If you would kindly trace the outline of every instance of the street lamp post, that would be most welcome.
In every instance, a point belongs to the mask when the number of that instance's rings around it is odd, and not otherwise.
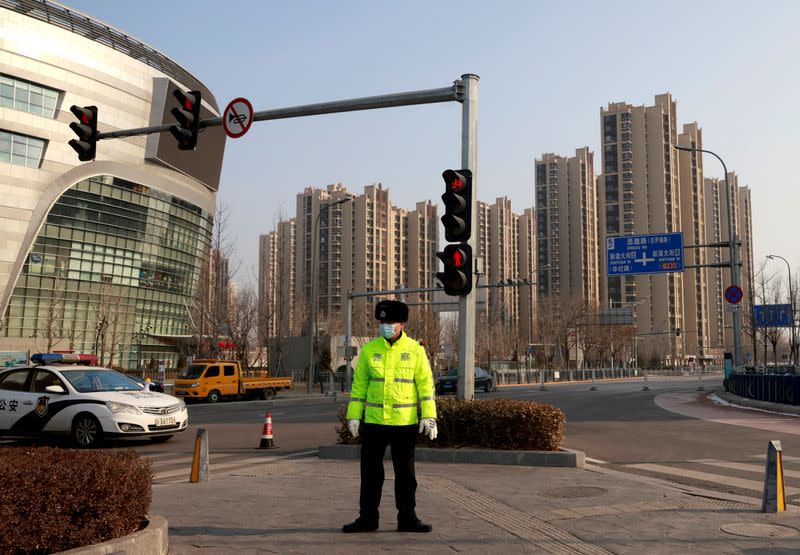
[[[790,265],[787,259],[779,255],[767,255],[766,259],[781,259],[786,263],[788,271],[791,320],[791,332],[790,355],[790,363],[795,364],[797,359],[796,352],[797,341],[795,329],[795,304],[793,292],[793,288]]]
[[[314,366],[314,348],[317,331],[317,310],[318,298],[317,300],[318,270],[317,251],[319,219],[323,211],[319,210],[312,227],[311,254],[311,266],[310,270],[311,278],[311,292],[309,301],[310,307],[310,313],[308,330],[309,336],[309,362],[307,378],[307,391],[310,395],[312,391]],[[329,212],[331,207],[351,201],[351,197],[346,197],[327,204]]]
[[[723,167],[725,180],[726,196],[726,203],[728,222],[728,238],[730,257],[730,268],[732,285],[740,285],[739,241],[733,219],[732,206],[733,198],[729,184],[727,168],[722,158],[712,151],[699,148],[680,145],[674,145],[675,149],[690,152],[701,152],[711,154],[719,160]],[[735,368],[741,367],[742,363],[741,341],[742,323],[740,311],[733,311],[733,340],[734,344],[733,363]]]

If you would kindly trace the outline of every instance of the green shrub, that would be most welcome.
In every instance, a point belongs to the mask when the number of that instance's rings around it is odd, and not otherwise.
[[[564,438],[566,419],[564,412],[550,405],[528,401],[501,399],[466,401],[440,398],[436,400],[438,436],[433,442],[420,433],[418,445],[428,447],[472,447],[508,450],[531,450],[556,451]],[[338,408],[338,423],[336,429],[339,444],[360,444],[360,437],[354,438],[347,429],[346,406]]]
[[[133,533],[141,528],[150,506],[152,473],[149,460],[141,458],[134,450],[110,451],[77,450],[42,447],[0,447],[0,554],[33,554],[57,552],[102,542]]]

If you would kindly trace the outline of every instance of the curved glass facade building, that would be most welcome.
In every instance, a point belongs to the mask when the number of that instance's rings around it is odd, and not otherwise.
[[[168,366],[178,365],[178,353],[169,342],[161,346],[152,339],[181,339],[192,335],[187,307],[194,301],[193,296],[209,246],[212,223],[211,214],[179,198],[142,185],[109,176],[98,176],[80,182],[65,192],[52,207],[23,267],[12,294],[7,314],[6,337],[38,337],[49,334],[60,349],[84,352],[110,351],[114,340],[115,363],[126,368],[136,368],[140,338],[143,360],[164,360]]]
[[[69,106],[97,106],[99,133],[175,122],[169,110],[176,105],[173,90],[196,90],[202,93],[201,117],[219,117],[219,109],[210,90],[187,70],[154,48],[116,28],[51,0],[3,0],[0,4],[0,359],[17,359],[20,353],[54,350],[98,354],[104,364],[126,369],[163,364],[169,369],[179,366],[203,332],[194,327],[192,312],[211,300],[198,298],[198,282],[209,274],[208,253],[225,141],[222,128],[206,128],[195,151],[180,151],[170,132],[99,141],[94,161],[82,163],[67,142],[76,137],[68,125],[75,120]]]

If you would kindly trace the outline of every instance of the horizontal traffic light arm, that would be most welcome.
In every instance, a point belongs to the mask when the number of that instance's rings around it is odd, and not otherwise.
[[[360,98],[274,109],[255,112],[253,121],[262,121],[346,112],[455,101],[459,102],[463,100],[459,81],[449,87]],[[175,123],[107,132],[98,134],[98,140],[144,135],[156,133],[167,132]],[[200,119],[199,128],[221,126],[223,122],[223,117]]]

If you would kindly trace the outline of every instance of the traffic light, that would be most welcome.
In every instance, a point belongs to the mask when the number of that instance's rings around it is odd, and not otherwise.
[[[78,118],[78,122],[71,122],[70,127],[76,134],[79,138],[70,140],[68,144],[78,153],[78,157],[80,161],[89,161],[94,159],[96,154],[97,132],[97,120],[98,110],[96,106],[81,107],[74,105],[70,107],[70,111]]]
[[[446,240],[450,242],[459,242],[466,241],[471,237],[472,209],[472,172],[466,168],[456,171],[448,169],[442,173],[446,186],[446,191],[441,197],[446,207],[445,214],[441,219],[445,229]]]
[[[444,264],[444,271],[436,273],[436,277],[441,281],[444,286],[444,290],[447,295],[460,296],[464,296],[470,293],[472,289],[472,270],[473,264],[472,249],[469,245],[455,244],[451,244],[446,246],[443,252],[437,252],[437,256]]]
[[[178,148],[181,150],[194,150],[197,144],[200,119],[201,93],[198,91],[190,91],[185,93],[180,90],[175,90],[173,93],[181,106],[173,108],[171,112],[177,120],[179,125],[172,125],[169,130],[176,138],[178,142]]]

